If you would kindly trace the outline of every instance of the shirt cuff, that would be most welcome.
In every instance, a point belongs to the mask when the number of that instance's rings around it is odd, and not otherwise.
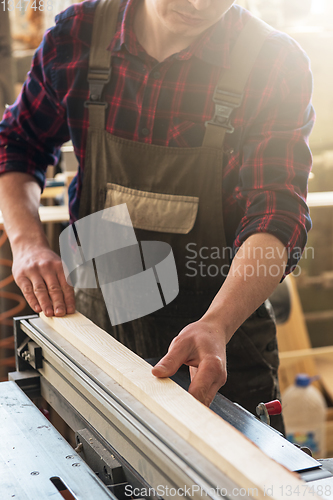
[[[288,259],[284,275],[282,279],[287,275],[295,270],[304,250],[307,240],[307,232],[311,226],[311,222],[309,217],[306,217],[304,225],[296,224],[292,221],[285,218],[268,215],[269,216],[263,217],[253,218],[239,233],[234,241],[233,250],[235,254],[239,248],[249,236],[258,233],[267,233],[271,234],[280,240],[284,245],[287,250],[287,255]]]
[[[39,170],[35,170],[34,172],[29,171],[26,166],[25,164],[18,162],[7,162],[4,168],[0,165],[0,175],[1,175],[8,172],[19,172],[28,174],[35,178],[40,187],[42,192],[43,192],[45,184],[46,177],[44,172]]]

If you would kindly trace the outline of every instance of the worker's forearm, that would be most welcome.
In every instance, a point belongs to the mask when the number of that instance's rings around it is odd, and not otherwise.
[[[66,281],[60,257],[52,251],[48,244],[38,213],[40,194],[40,187],[31,175],[12,172],[0,175],[0,209],[2,210],[5,222],[5,227],[10,240],[13,254],[13,263],[12,272],[15,280],[31,308],[37,313],[42,311],[48,316],[56,315],[61,316],[75,312],[75,302],[73,289]]]
[[[17,172],[9,172],[0,176],[0,209],[2,212],[5,224],[5,228],[10,241],[13,253],[17,251],[24,251],[26,247],[31,245],[48,246],[47,240],[38,214],[38,210],[41,190],[39,186],[32,176],[28,174]]]
[[[287,261],[287,253],[282,243],[273,236],[266,234],[257,234],[248,238],[235,257],[228,275],[223,285],[206,313],[200,320],[186,326],[171,343],[168,352],[151,371],[156,377],[168,377],[174,375],[182,364],[190,365],[191,383],[188,392],[208,406],[212,401],[218,389],[225,384],[227,378],[226,361],[226,344],[238,328],[263,302],[272,292],[282,277]]]
[[[219,325],[223,325],[226,341],[230,339],[239,326],[268,298],[280,281],[283,275],[287,261],[287,252],[283,244],[273,235],[266,233],[259,233],[251,236],[246,240],[235,256],[226,280],[203,318]]]

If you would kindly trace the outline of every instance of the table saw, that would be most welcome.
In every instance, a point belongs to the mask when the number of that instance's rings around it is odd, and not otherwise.
[[[256,491],[247,491],[216,467],[196,449],[95,364],[37,316],[15,318],[16,371],[10,374],[8,382],[0,383],[0,498],[20,500],[55,499],[60,498],[90,500],[141,498],[211,498],[216,499],[259,498]],[[317,461],[284,439],[282,435],[239,406],[218,394],[210,408],[241,432],[267,455],[301,478],[304,489],[315,492],[323,498],[333,498],[333,466],[331,460]],[[42,396],[75,433],[76,445],[75,450],[66,442],[31,401]],[[302,491],[296,496],[284,489],[279,497],[302,497]],[[178,382],[186,386],[185,377],[179,376]]]

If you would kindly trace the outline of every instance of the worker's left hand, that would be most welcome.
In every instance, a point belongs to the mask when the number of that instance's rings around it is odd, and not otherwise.
[[[216,328],[216,325],[202,319],[185,327],[171,343],[168,352],[152,370],[153,375],[160,377],[169,377],[175,374],[182,364],[190,366],[191,383],[189,389],[190,394],[207,406],[209,406],[220,387],[224,385],[227,379],[226,360],[226,341],[224,333],[221,328]]]

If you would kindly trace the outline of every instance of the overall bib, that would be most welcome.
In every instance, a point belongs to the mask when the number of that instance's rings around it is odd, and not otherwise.
[[[106,49],[115,30],[118,8],[116,1],[101,0],[98,5],[95,17],[89,67],[90,100],[86,104],[89,110],[89,126],[86,149],[84,177],[80,207],[80,218],[115,205],[126,203],[138,241],[165,241],[171,245],[175,259],[178,275],[180,292],[176,299],[159,311],[139,319],[115,326],[111,325],[102,294],[99,289],[81,289],[76,291],[76,304],[78,310],[129,348],[143,358],[162,357],[167,351],[171,340],[188,324],[199,319],[206,311],[222,284],[230,263],[230,255],[222,250],[226,248],[223,217],[222,194],[223,142],[226,129],[219,125],[225,118],[220,100],[212,121],[207,124],[205,137],[202,147],[188,148],[166,147],[132,141],[111,135],[105,129],[105,104],[102,99],[103,88],[110,75],[111,55]],[[263,304],[238,330],[227,345],[228,381],[219,391],[228,398],[254,413],[256,405],[278,397],[277,371],[278,367],[278,355],[274,320],[267,304]],[[239,86],[244,87],[250,70],[267,33],[262,33],[252,57],[244,58],[242,46],[245,41],[237,43],[234,52],[237,59],[241,53],[245,68]],[[191,254],[189,248],[198,250],[206,247],[205,276],[192,261],[192,271],[186,265]],[[231,109],[240,104],[239,93],[232,91],[227,97]],[[219,97],[229,76],[222,76],[215,91],[215,96]],[[275,426],[283,430],[282,418],[275,417]],[[228,115],[225,127],[230,127]],[[213,257],[210,250],[217,249]],[[213,272],[207,274],[210,265]]]

